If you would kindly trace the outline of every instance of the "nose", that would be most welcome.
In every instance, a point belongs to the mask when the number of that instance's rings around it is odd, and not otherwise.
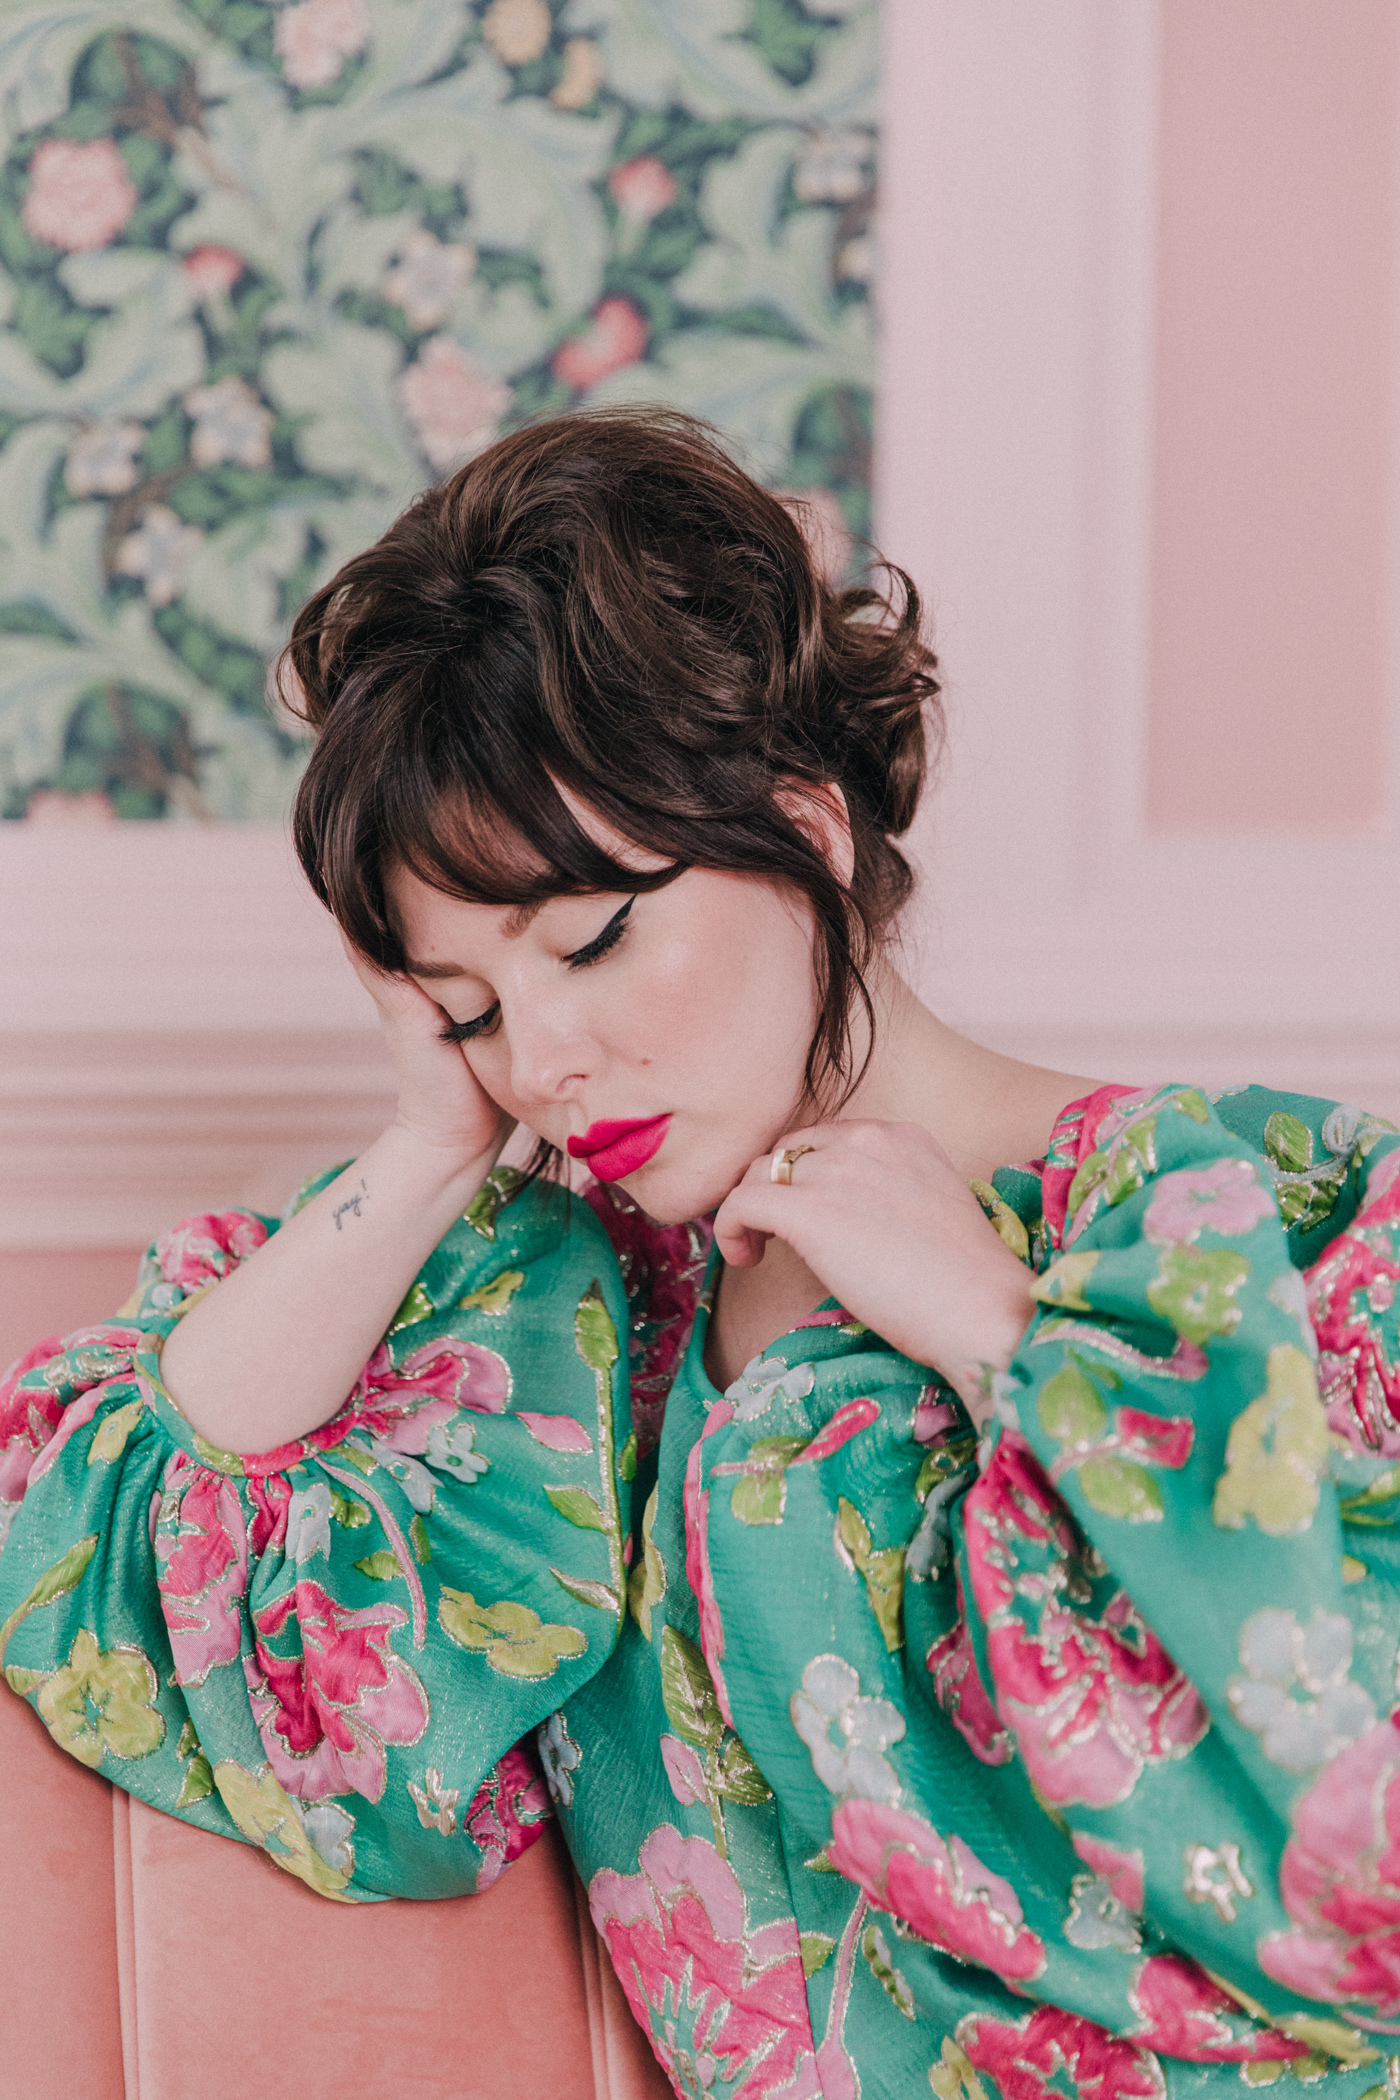
[[[570,1000],[545,1000],[537,996],[504,1016],[510,1052],[511,1087],[519,1103],[543,1106],[574,1099],[589,1076],[596,1058],[596,1046],[581,1025],[581,1019]]]

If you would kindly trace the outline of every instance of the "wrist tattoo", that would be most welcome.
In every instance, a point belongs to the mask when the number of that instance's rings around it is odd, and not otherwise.
[[[333,1212],[337,1232],[343,1229],[343,1221],[346,1213],[352,1213],[358,1219],[361,1214],[361,1204],[368,1199],[367,1185],[362,1176],[359,1191],[338,1205]]]

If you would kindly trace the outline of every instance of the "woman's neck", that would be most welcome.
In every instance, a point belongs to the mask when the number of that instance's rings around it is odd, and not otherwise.
[[[1102,1082],[1023,1063],[971,1042],[935,1017],[894,969],[881,962],[867,977],[876,1016],[875,1049],[859,1085],[839,1117],[921,1124],[937,1140],[963,1179],[988,1179],[998,1166],[1039,1159],[1045,1152],[1055,1120],[1065,1105]],[[706,1370],[722,1391],[751,1359],[804,1318],[830,1292],[787,1243],[772,1240],[761,1263],[750,1269],[722,1268],[705,1350]],[[856,1032],[857,1060],[864,1050],[863,1031]]]

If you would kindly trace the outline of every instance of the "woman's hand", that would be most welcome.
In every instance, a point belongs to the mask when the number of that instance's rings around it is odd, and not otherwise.
[[[769,1153],[756,1160],[716,1213],[715,1232],[724,1260],[740,1268],[758,1264],[770,1236],[785,1241],[851,1313],[910,1358],[940,1370],[980,1425],[990,1413],[989,1372],[1006,1369],[1031,1317],[1030,1275],[996,1231],[936,1140],[920,1125],[851,1120],[798,1129],[778,1140],[781,1147],[812,1146],[793,1165],[790,1185],[773,1184]]]
[[[483,1090],[458,1044],[442,1042],[441,1032],[451,1019],[411,978],[379,971],[341,933],[342,943],[354,970],[376,1005],[398,1081],[397,1124],[420,1142],[453,1155],[462,1162],[495,1159],[516,1125]]]

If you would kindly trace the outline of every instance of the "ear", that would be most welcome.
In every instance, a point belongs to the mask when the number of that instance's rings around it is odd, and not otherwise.
[[[849,885],[854,870],[854,849],[847,802],[842,789],[834,782],[809,783],[789,776],[778,783],[774,798],[786,814],[823,856],[843,886]]]

